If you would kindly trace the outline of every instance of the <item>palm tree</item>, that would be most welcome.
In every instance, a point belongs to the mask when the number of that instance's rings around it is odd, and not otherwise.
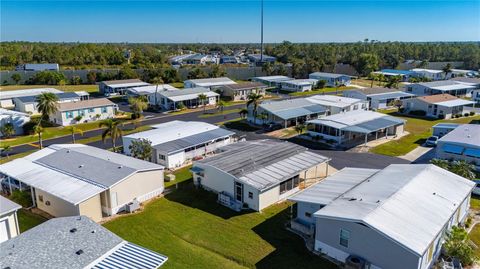
[[[217,103],[217,106],[221,113],[223,114],[224,109],[225,105],[225,102],[221,100]]]
[[[152,83],[156,85],[154,99],[154,106],[157,107],[158,107],[157,96],[159,84],[164,84],[164,82],[162,78],[160,77],[156,77],[152,79]]]
[[[401,77],[399,76],[391,76],[385,86],[388,88],[398,88],[398,86],[401,80]]]
[[[376,73],[375,75],[373,72],[369,74],[369,79],[371,80],[371,84],[370,88],[373,88],[374,81],[376,81],[378,77]]]
[[[378,83],[379,81],[378,86],[382,86],[382,82],[386,81],[385,80],[385,76],[382,74],[378,74],[377,77]]]
[[[42,126],[40,125],[40,121],[39,124],[36,125],[33,129],[34,134],[38,135],[39,144],[39,148],[42,149],[43,147],[42,135],[44,130]]]
[[[3,154],[4,152],[6,157],[8,160],[9,158],[9,153],[12,149],[11,146],[8,145],[6,146],[2,149]]]
[[[336,92],[335,90],[335,95],[338,95],[338,88],[340,84],[338,81],[335,81],[335,88]]]
[[[251,105],[253,105],[253,110],[252,110],[255,123],[256,123],[257,111],[257,109],[261,99],[262,99],[262,95],[256,93],[252,93],[248,95],[246,104],[247,108]]]
[[[78,133],[83,136],[83,130],[74,126],[68,126],[64,128],[66,128],[66,130],[68,130],[71,134],[72,138],[72,142],[74,145],[76,141],[75,138],[75,134]]]
[[[468,179],[475,179],[476,175],[473,171],[475,171],[475,167],[474,165],[469,163],[464,160],[459,160],[461,161],[454,161],[451,165],[451,172]]]
[[[248,113],[248,110],[244,108],[245,109],[242,109],[238,112],[241,118],[244,119]]]
[[[261,121],[262,119],[262,123],[265,124],[265,123],[268,118],[268,113],[264,112],[263,112],[259,114],[258,117]]]
[[[133,97],[129,98],[128,100],[130,108],[132,111],[132,119],[140,118],[144,110],[148,108],[148,101],[146,98],[146,96],[140,96],[135,98]]]
[[[447,63],[442,69],[442,70],[445,74],[445,81],[447,78],[448,74],[452,72],[452,67],[450,63]]]
[[[58,110],[58,96],[53,93],[47,92],[49,93],[43,93],[37,96],[36,99],[37,105],[37,109],[42,115],[41,120],[45,120],[48,121],[49,117],[49,115],[56,113]]]
[[[450,166],[449,162],[448,160],[438,159],[432,159],[430,162],[430,163],[435,165],[443,169],[448,170],[449,170]]]
[[[205,114],[206,108],[205,102],[208,98],[207,95],[202,93],[203,94],[199,94],[198,97],[199,101],[200,100],[203,107],[203,111]]]
[[[107,119],[99,124],[99,127],[105,127],[105,129],[102,134],[102,141],[105,142],[106,138],[110,137],[112,141],[113,150],[115,153],[116,146],[115,141],[122,136],[122,130],[120,127],[120,121],[116,121],[111,119]]]

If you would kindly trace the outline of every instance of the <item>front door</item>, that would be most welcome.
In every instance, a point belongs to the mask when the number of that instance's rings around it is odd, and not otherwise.
[[[243,184],[238,182],[235,182],[235,199],[240,202],[243,202]]]

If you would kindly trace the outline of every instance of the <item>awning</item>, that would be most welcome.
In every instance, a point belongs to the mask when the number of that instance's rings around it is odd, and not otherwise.
[[[318,105],[309,105],[309,106],[293,108],[274,112],[272,112],[275,116],[279,117],[285,120],[296,118],[309,115],[316,114],[321,114],[326,112],[326,108],[324,106]]]
[[[168,259],[167,257],[139,246],[132,243],[126,242],[125,244],[113,252],[91,268],[98,269],[108,269],[117,268],[134,269],[138,268],[147,269],[154,269],[158,268],[164,264]]]
[[[351,126],[346,127],[341,129],[342,131],[346,131],[362,133],[369,133],[394,126],[400,124],[404,123],[403,122],[402,120],[397,120],[390,117],[386,117],[382,118],[379,118]]]
[[[477,158],[480,158],[480,149],[466,148],[464,152],[464,155]]]
[[[460,146],[449,144],[445,144],[442,148],[442,150],[448,153],[458,154],[462,154],[462,153],[464,149],[462,146]]]

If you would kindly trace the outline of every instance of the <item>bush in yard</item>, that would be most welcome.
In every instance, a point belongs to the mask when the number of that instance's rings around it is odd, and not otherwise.
[[[464,117],[467,117],[471,114],[468,113],[464,113]]]
[[[19,204],[23,207],[25,207],[27,208],[33,205],[32,198],[31,200],[31,195],[29,192],[17,190],[14,190],[10,196],[9,198],[13,201]]]
[[[472,247],[470,246],[468,238],[468,234],[466,230],[459,227],[453,226],[451,232],[450,232],[444,245],[445,253],[448,256],[455,257],[459,259],[463,265],[470,265],[474,263],[476,259],[475,253]]]
[[[475,112],[474,111],[470,111],[469,114],[469,116],[474,116],[475,114]]]

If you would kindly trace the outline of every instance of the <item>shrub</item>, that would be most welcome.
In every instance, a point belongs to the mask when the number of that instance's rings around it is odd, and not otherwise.
[[[475,112],[474,111],[470,111],[469,116],[474,116],[475,114]]]
[[[468,113],[464,113],[464,117],[467,117],[471,114]]]

